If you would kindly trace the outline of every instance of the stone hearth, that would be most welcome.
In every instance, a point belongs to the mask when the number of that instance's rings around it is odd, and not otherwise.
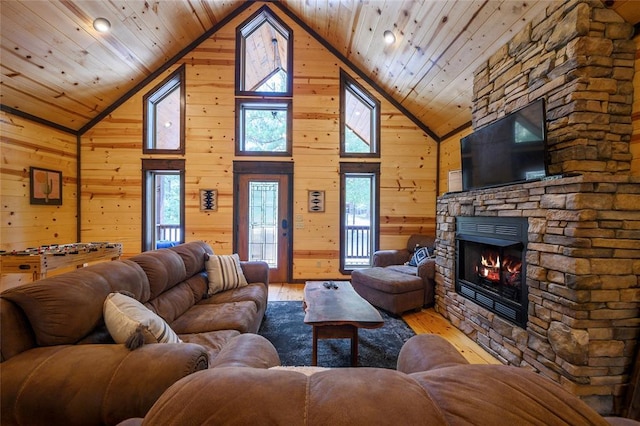
[[[632,27],[598,1],[573,0],[564,2],[550,2],[545,14],[532,22],[476,70],[474,78],[473,126],[478,128],[543,97],[547,113],[548,146],[552,179],[488,189],[446,194],[438,199],[437,212],[436,310],[483,347],[505,363],[531,369],[549,377],[583,399],[602,414],[619,414],[621,400],[628,384],[640,329],[640,178],[631,176],[631,156],[629,148],[632,132],[632,111],[635,44],[631,41]],[[518,327],[455,292],[455,218],[465,216],[523,217],[528,221],[528,240],[525,252],[528,301],[526,327]]]

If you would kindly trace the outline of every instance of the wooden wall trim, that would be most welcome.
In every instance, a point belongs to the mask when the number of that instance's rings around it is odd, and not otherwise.
[[[41,118],[24,112],[20,110],[7,106],[3,104],[0,104],[0,110],[17,116],[55,129],[67,133],[74,135],[80,134],[75,130],[50,121]]]
[[[271,174],[288,174],[292,175],[294,170],[294,162],[276,161],[233,161],[233,173]]]
[[[466,129],[472,126],[472,122],[470,121],[459,127],[444,135],[441,140],[445,140]]]

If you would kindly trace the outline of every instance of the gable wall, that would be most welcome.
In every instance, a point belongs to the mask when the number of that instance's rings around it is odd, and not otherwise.
[[[141,245],[141,158],[169,158],[142,154],[142,96],[181,64],[186,63],[187,108],[186,112],[186,241],[201,239],[211,244],[217,254],[231,253],[233,237],[233,160],[253,160],[234,156],[234,130],[235,28],[260,7],[258,2],[192,51],[172,67],[82,137],[82,235],[85,240],[116,240],[123,243],[125,256],[139,252]],[[381,248],[403,247],[410,233],[435,233],[436,143],[357,75],[290,19],[271,8],[294,32],[293,157],[255,158],[255,161],[292,161],[294,165],[294,217],[302,218],[302,229],[294,228],[294,259],[293,278],[299,280],[317,277],[339,277],[339,71],[341,67],[381,101]],[[199,189],[218,189],[219,205],[217,212],[200,212],[198,200]],[[307,213],[307,190],[325,190],[325,213]]]

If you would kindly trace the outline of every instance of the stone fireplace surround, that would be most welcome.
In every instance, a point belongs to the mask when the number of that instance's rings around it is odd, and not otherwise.
[[[473,122],[476,129],[540,98],[545,98],[546,107],[551,179],[488,189],[446,194],[437,199],[436,309],[462,331],[503,362],[540,372],[582,398],[602,415],[619,414],[636,352],[640,326],[640,178],[631,176],[629,143],[631,139],[635,43],[631,42],[632,27],[598,1],[571,0],[564,2],[551,2],[544,15],[527,26],[475,72]],[[528,223],[528,243],[525,251],[528,294],[528,319],[524,328],[508,322],[455,292],[455,222],[461,216],[524,217]]]

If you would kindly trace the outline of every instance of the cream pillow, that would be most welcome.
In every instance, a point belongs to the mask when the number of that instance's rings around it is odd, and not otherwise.
[[[163,319],[135,299],[120,293],[110,293],[106,299],[103,306],[103,313],[106,326],[109,332],[116,343],[126,343],[131,336],[138,331],[141,331],[144,338],[144,343],[180,343],[181,341],[177,335]]]
[[[206,254],[205,265],[208,277],[208,295],[210,296],[223,291],[248,285],[247,281],[240,265],[240,260],[238,254],[228,255],[212,255]]]

